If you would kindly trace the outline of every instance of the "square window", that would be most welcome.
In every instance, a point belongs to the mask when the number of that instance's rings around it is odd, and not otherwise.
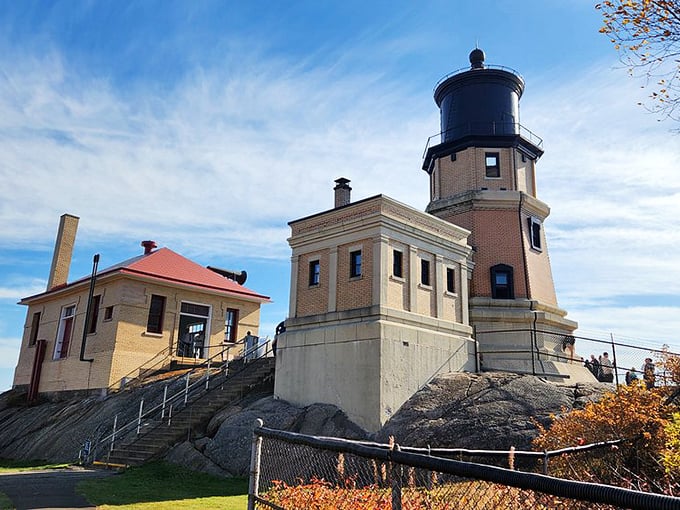
[[[393,277],[403,278],[403,253],[397,250],[393,250]]]
[[[113,317],[113,306],[109,306],[104,309],[104,315],[103,320],[106,321],[111,321]]]
[[[455,291],[455,272],[453,268],[446,268],[446,286],[447,292],[454,293]]]
[[[426,286],[430,286],[430,261],[421,259],[421,284]]]
[[[352,278],[361,276],[362,272],[362,254],[361,250],[357,250],[359,251],[354,251],[350,252],[350,277]]]
[[[485,155],[486,178],[500,178],[499,153],[495,152],[486,152]]]
[[[314,260],[309,262],[309,286],[318,286],[320,279],[320,260]]]

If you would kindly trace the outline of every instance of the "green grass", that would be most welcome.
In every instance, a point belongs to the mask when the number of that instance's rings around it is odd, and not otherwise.
[[[14,506],[10,499],[4,493],[0,492],[0,509],[4,510],[7,509],[12,509],[15,507]]]
[[[131,468],[118,475],[106,478],[81,482],[78,486],[78,491],[91,503],[102,509],[130,510],[134,509],[149,510],[172,508],[177,509],[208,509],[241,510],[246,508],[247,502],[248,480],[241,478],[221,478],[201,473],[194,472],[178,466],[161,462],[154,462],[135,468]]]
[[[43,460],[34,460],[28,461],[22,460],[0,459],[0,472],[11,472],[31,470],[55,469],[68,467],[69,464],[50,464]]]

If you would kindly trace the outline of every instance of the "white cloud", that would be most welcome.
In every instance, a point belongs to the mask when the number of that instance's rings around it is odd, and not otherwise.
[[[9,300],[17,302],[22,298],[44,292],[46,288],[46,281],[39,279],[34,279],[29,282],[23,282],[22,284],[15,286],[0,286],[0,300]]]
[[[0,370],[5,369],[15,369],[18,359],[18,354],[19,352],[18,347],[21,343],[21,338],[0,338]],[[2,391],[1,387],[0,391]]]
[[[52,54],[43,59],[4,65],[0,86],[0,131],[7,142],[0,146],[3,162],[0,219],[8,227],[1,243],[21,246],[36,238],[52,241],[55,218],[66,210],[82,217],[81,230],[106,237],[119,236],[138,239],[150,233],[169,240],[203,236],[202,246],[235,253],[251,250],[279,257],[288,256],[284,240],[287,233],[286,220],[330,207],[332,180],[344,174],[352,179],[358,196],[385,192],[403,200],[425,204],[428,180],[418,170],[420,152],[427,133],[437,124],[434,115],[416,116],[414,111],[402,111],[403,94],[392,84],[381,85],[371,76],[336,77],[330,70],[302,71],[274,61],[251,64],[230,74],[216,70],[200,70],[162,98],[147,90],[133,95],[117,93],[102,81],[82,80],[75,70],[64,67],[58,55]],[[420,194],[414,196],[413,181],[420,181]]]

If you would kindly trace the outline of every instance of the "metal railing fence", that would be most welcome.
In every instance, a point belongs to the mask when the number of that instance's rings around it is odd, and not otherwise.
[[[649,386],[671,386],[677,384],[672,378],[664,363],[666,358],[672,356],[680,357],[680,353],[675,353],[664,347],[655,348],[617,341],[612,333],[608,339],[571,335],[544,330],[527,328],[522,329],[487,331],[476,331],[475,336],[483,346],[485,336],[506,334],[516,336],[521,335],[526,338],[526,348],[509,349],[505,346],[501,350],[480,348],[478,352],[483,362],[484,358],[498,355],[509,356],[525,356],[531,358],[534,369],[533,375],[542,375],[535,362],[544,361],[552,361],[583,364],[591,370],[595,380],[625,385],[632,378],[646,380]],[[607,379],[601,360],[606,352],[611,363],[611,376]],[[645,371],[646,359],[651,359],[653,364],[653,372]],[[539,347],[545,345],[557,345],[558,351],[552,351]],[[591,354],[597,360],[596,364],[591,363]]]
[[[223,382],[228,377],[235,377],[249,369],[246,365],[236,372],[231,372],[229,368],[231,360],[224,358],[224,352],[235,346],[230,345],[206,360],[205,364],[194,368],[183,374],[172,378],[163,388],[162,398],[158,398],[146,403],[144,398],[140,399],[136,418],[128,421],[122,425],[118,425],[118,415],[114,416],[111,433],[99,437],[95,434],[94,446],[88,454],[88,458],[97,458],[97,454],[105,447],[108,455],[114,450],[116,443],[127,438],[133,433],[137,436],[141,435],[142,430],[152,428],[166,420],[170,424],[173,416],[190,404],[211,390],[211,382],[216,380]],[[251,348],[244,350],[239,358],[249,362],[272,355],[271,342],[268,338],[263,338],[264,342],[253,345]],[[211,365],[219,360],[220,364]]]
[[[268,429],[258,420],[254,430],[252,450],[248,508],[284,510],[303,508],[331,509],[445,509],[596,509],[600,510],[620,508],[665,510],[680,508],[680,498],[600,484],[560,478],[494,466],[442,458],[431,451],[427,454],[420,449],[403,448],[396,444],[382,445],[332,438],[324,438]],[[581,456],[598,450],[605,457],[611,444],[597,444],[578,451]],[[516,452],[503,452],[511,466]],[[549,456],[563,456],[573,451],[548,452]],[[523,452],[545,456],[547,452]]]

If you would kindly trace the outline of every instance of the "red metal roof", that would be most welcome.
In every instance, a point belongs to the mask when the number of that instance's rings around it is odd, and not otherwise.
[[[249,296],[269,301],[268,297],[260,294],[214,272],[186,258],[167,248],[162,248],[148,254],[130,260],[128,265],[119,266],[120,272],[128,274],[135,274],[152,277],[167,281],[201,287],[210,289]]]
[[[258,293],[212,271],[190,260],[167,248],[161,248],[148,254],[141,255],[127,260],[97,272],[98,278],[118,273],[141,276],[176,284],[193,286],[198,288],[251,298],[265,302],[269,301],[269,297]],[[22,299],[22,302],[90,280],[90,278],[86,277],[50,291]]]

